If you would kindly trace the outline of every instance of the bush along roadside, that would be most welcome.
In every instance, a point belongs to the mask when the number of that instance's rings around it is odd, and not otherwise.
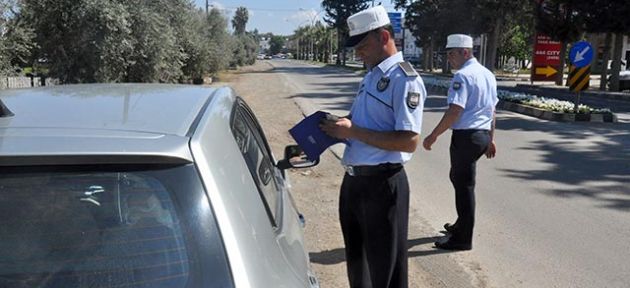
[[[547,120],[562,121],[568,121],[614,122],[618,121],[616,115],[608,108],[599,109],[590,107],[582,104],[578,106],[578,112],[574,114],[574,103],[566,101],[534,95],[498,89],[498,94],[499,102],[498,107],[507,110],[528,115]],[[424,77],[423,79],[428,90],[435,93],[447,94],[446,93],[450,85],[450,80],[442,80],[430,77]]]

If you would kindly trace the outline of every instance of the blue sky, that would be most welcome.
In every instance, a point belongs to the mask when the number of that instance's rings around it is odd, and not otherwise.
[[[256,29],[261,33],[265,33],[270,32],[276,35],[289,35],[300,26],[304,26],[321,19],[325,12],[321,8],[321,0],[240,0],[228,0],[216,1],[208,0],[208,4],[223,10],[227,17],[231,20],[237,7],[243,6],[247,8],[249,13],[249,20],[247,24],[246,30],[249,31]],[[204,7],[206,2],[205,0],[194,0],[199,7]],[[386,5],[387,9],[393,11],[393,8]],[[228,29],[232,29],[230,24]],[[385,3],[390,1],[381,1]]]

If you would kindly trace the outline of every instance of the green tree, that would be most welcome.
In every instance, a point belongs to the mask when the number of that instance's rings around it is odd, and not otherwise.
[[[488,35],[487,46],[484,65],[491,70],[496,69],[497,55],[503,36],[519,24],[524,22],[526,18],[532,14],[533,4],[529,1],[513,1],[491,0],[466,0],[469,2],[465,6],[473,8],[469,10],[472,14],[473,34],[484,34]]]
[[[417,41],[416,45],[422,47],[424,56],[423,69],[432,70],[436,66],[441,66],[445,72],[448,68],[444,51],[447,35],[454,33],[475,34],[475,26],[473,20],[473,14],[470,7],[465,6],[465,0],[430,0],[410,1],[400,0],[395,2],[397,8],[407,8],[405,24],[411,31]]]
[[[11,19],[16,25],[6,26],[7,21],[0,21],[4,34],[0,34],[0,62],[10,59],[15,62],[37,62],[30,59],[45,59],[51,76],[60,79],[63,83],[128,81],[133,82],[177,82],[201,79],[204,75],[213,74],[225,68],[233,57],[231,52],[237,40],[231,38],[227,31],[227,21],[216,8],[206,14],[195,8],[191,0],[7,0],[0,5],[13,1],[19,6],[13,11],[20,11]],[[242,63],[251,63],[256,45],[252,39],[239,37],[243,53]]]
[[[0,73],[6,75],[14,73],[14,67],[24,66],[30,64],[30,60],[31,51],[36,47],[33,42],[35,34],[31,28],[23,20],[20,14],[16,12],[19,8],[15,0],[0,0]]]
[[[257,43],[251,35],[243,34],[239,35],[236,35],[233,41],[233,47],[234,55],[232,59],[231,66],[239,66],[250,65],[254,63],[256,58],[258,46]]]
[[[346,61],[344,44],[349,35],[349,31],[347,25],[347,18],[353,14],[365,9],[368,7],[367,1],[363,0],[322,0],[322,7],[326,12],[326,16],[324,19],[329,25],[337,30],[337,59],[336,64],[338,65],[342,64],[340,59],[343,59],[343,65],[345,65],[345,59]]]
[[[227,31],[227,19],[224,18],[219,10],[215,8],[210,11],[206,19],[205,31],[203,36],[205,40],[208,58],[208,73],[213,75],[226,68],[227,68],[230,63],[233,56],[231,45],[232,45],[231,39]]]
[[[532,45],[533,29],[527,26],[515,25],[511,30],[507,31],[501,35],[500,43],[498,51],[501,56],[505,59],[513,57],[514,59],[522,61],[531,57],[532,53]]]
[[[273,55],[277,54],[281,52],[285,44],[285,39],[283,36],[275,35],[271,37],[270,42],[270,53]]]
[[[512,30],[531,14],[531,4],[526,1],[517,2],[513,1],[485,0],[421,0],[417,1],[401,0],[395,0],[396,8],[406,8],[406,25],[412,32],[425,52],[425,69],[432,69],[433,51],[442,51],[447,35],[453,33],[461,33],[475,35],[487,34],[488,38],[484,65],[494,70],[500,43],[505,42],[506,34]]]
[[[607,33],[607,40],[605,46],[605,53],[602,70],[601,79],[607,79],[607,73],[608,51],[614,35],[614,46],[612,58],[613,59],[611,75],[611,85],[610,90],[615,91],[619,91],[619,74],[621,63],[623,42],[624,35],[630,35],[630,6],[627,1],[619,0],[606,1],[598,0],[591,0],[589,1],[575,1],[574,8],[576,12],[583,21],[585,31],[593,33]],[[602,81],[600,89],[604,90],[606,81]]]
[[[245,32],[246,26],[248,19],[248,10],[244,7],[238,7],[232,20],[232,25],[234,29],[234,34],[235,36],[232,42],[233,46],[232,50],[234,55],[231,62],[230,66],[237,66],[250,65],[255,62],[256,52],[258,48],[256,37],[259,36]]]
[[[295,58],[299,60],[303,60],[306,59],[308,52],[309,48],[308,39],[308,31],[310,28],[310,26],[303,26],[299,27],[294,31],[293,38],[296,43],[296,47]]]
[[[36,34],[34,38],[39,47],[33,59],[47,59],[51,76],[58,78],[65,83],[80,82],[113,81],[120,79],[128,65],[125,59],[126,54],[130,52],[132,48],[130,41],[130,24],[128,20],[128,14],[123,4],[112,1],[95,0],[62,1],[50,0],[23,0],[20,11],[21,15]]]
[[[245,59],[244,64],[247,65],[251,65],[255,63],[258,49],[259,49],[258,42],[253,34],[248,34],[241,36],[241,40],[240,40],[244,47],[245,51]]]
[[[127,1],[132,21],[132,33],[134,41],[134,49],[130,57],[131,65],[128,70],[128,81],[133,82],[176,82],[183,76],[182,69],[187,57],[177,40],[181,36],[177,34],[179,22],[174,20],[171,16],[180,13],[184,13],[179,6],[180,2],[186,0],[134,0]]]
[[[336,46],[331,43],[334,42],[332,38],[334,30],[333,28],[328,28],[318,21],[314,26],[307,26],[306,32],[305,36],[307,40],[305,44],[308,48],[309,53],[311,56],[311,60],[327,63],[330,58],[332,51],[331,52],[333,46]]]
[[[189,32],[183,35],[185,37],[181,41],[185,52],[188,56],[182,68],[183,73],[188,79],[183,80],[191,80],[195,83],[201,83],[204,77],[210,69],[209,59],[210,59],[208,44],[204,36],[206,32],[206,13],[200,10],[196,10],[190,15],[188,23],[186,26],[190,29]]]
[[[248,16],[248,12],[247,8],[243,7],[238,7],[235,12],[235,14],[232,20],[232,25],[234,29],[234,34],[238,35],[242,35],[245,34],[246,25],[248,21],[249,17]]]

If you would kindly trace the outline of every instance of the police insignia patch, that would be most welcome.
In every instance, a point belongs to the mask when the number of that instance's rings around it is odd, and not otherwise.
[[[461,83],[459,82],[454,82],[452,85],[453,89],[455,90],[459,90],[461,87]]]
[[[408,92],[406,101],[407,105],[410,109],[415,109],[419,105],[420,99],[420,93],[416,92]]]
[[[390,79],[385,77],[382,77],[377,84],[377,90],[380,92],[382,92],[387,88],[390,81]]]

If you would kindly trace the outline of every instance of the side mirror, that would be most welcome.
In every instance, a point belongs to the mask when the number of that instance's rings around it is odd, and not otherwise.
[[[284,154],[284,159],[280,160],[276,165],[279,169],[284,170],[290,168],[306,168],[315,166],[319,163],[319,159],[312,160],[308,159],[306,155],[301,147],[297,145],[289,145],[285,147]]]

